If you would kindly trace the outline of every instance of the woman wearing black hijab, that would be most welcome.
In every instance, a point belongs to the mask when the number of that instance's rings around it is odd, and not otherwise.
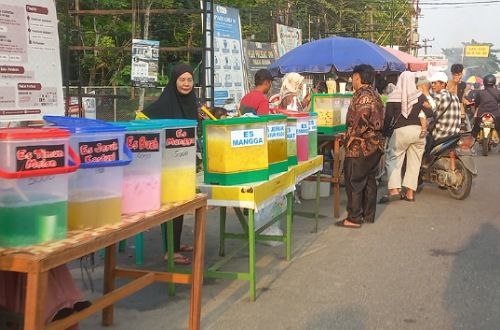
[[[144,114],[151,119],[183,119],[198,120],[198,102],[194,92],[193,70],[188,64],[180,63],[173,67],[171,78],[169,82],[163,91],[159,99],[144,110]],[[174,263],[182,265],[188,265],[192,261],[179,252],[190,252],[193,250],[192,246],[180,244],[181,235],[183,223],[183,216],[174,219],[173,225],[174,229]]]

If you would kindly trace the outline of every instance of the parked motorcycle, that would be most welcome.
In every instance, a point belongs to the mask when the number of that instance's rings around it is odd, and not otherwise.
[[[478,134],[477,139],[478,143],[482,146],[482,152],[483,156],[488,156],[488,152],[499,143],[499,138],[498,133],[495,128],[495,123],[496,119],[495,116],[490,113],[484,113],[481,117],[480,126],[480,130]]]
[[[470,193],[472,185],[472,179],[477,173],[476,167],[471,148],[473,144],[473,139],[470,133],[460,133],[450,138],[433,148],[428,155],[424,156],[420,172],[420,177],[423,182],[435,183],[447,189],[451,197],[458,200],[462,200],[468,197]]]

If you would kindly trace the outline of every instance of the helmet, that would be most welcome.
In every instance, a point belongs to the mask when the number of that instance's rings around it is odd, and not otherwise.
[[[483,82],[484,86],[492,86],[496,85],[496,77],[494,75],[490,74],[488,75],[487,75],[483,78]]]

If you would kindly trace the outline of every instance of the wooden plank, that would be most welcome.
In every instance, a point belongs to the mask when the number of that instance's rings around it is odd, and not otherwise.
[[[103,291],[104,295],[105,295],[115,290],[115,279],[116,257],[116,250],[117,244],[115,243],[106,248],[105,252],[104,273],[104,280]],[[106,326],[112,325],[113,321],[114,311],[114,306],[115,305],[111,304],[103,310],[102,317],[102,324]]]
[[[131,15],[135,12],[142,14],[146,13],[147,9],[98,9],[96,10],[70,10],[69,13],[71,15]],[[202,9],[188,9],[180,8],[176,9],[166,8],[154,8],[149,10],[149,14],[176,14],[180,15],[185,14],[198,14],[202,13]]]
[[[27,274],[27,279],[26,296],[24,330],[33,330],[42,329],[45,323],[45,305],[48,281],[48,272],[43,272],[41,273],[36,272]]]
[[[163,272],[153,272],[145,270],[130,269],[124,268],[115,268],[115,278],[138,278],[143,276],[146,274],[151,273],[155,275],[155,281],[160,282],[172,283],[181,284],[192,284],[192,275],[188,274],[173,273]]]
[[[93,314],[136,292],[153,283],[154,283],[155,277],[153,273],[149,273],[139,278],[93,301],[91,306],[64,319],[48,324],[46,328],[47,330],[66,329]]]
[[[190,310],[189,329],[193,330],[197,330],[200,328],[201,306],[201,300],[203,280],[204,264],[205,235],[206,219],[206,208],[197,208],[195,215],[195,222],[193,266],[193,274],[191,290]]]

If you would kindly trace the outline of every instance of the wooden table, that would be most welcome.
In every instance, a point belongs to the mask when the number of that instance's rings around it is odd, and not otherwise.
[[[0,270],[27,273],[27,281],[24,329],[65,329],[96,312],[102,309],[102,325],[109,325],[113,324],[114,303],[130,295],[155,282],[165,282],[183,284],[191,284],[190,316],[188,325],[189,329],[199,329],[200,325],[201,305],[201,290],[203,279],[203,265],[207,199],[205,195],[199,194],[192,201],[163,206],[161,210],[147,213],[140,213],[123,217],[122,222],[116,225],[101,227],[93,230],[68,232],[67,239],[23,248],[0,249]],[[192,274],[184,274],[120,268],[116,267],[116,248],[118,242],[157,226],[192,211],[195,211],[195,231],[193,265]],[[48,271],[54,268],[99,250],[105,248],[104,283],[103,296],[94,301],[90,307],[61,320],[45,325],[44,321],[45,315],[44,304],[47,292]],[[129,278],[134,280],[118,288],[114,288],[116,278]]]

